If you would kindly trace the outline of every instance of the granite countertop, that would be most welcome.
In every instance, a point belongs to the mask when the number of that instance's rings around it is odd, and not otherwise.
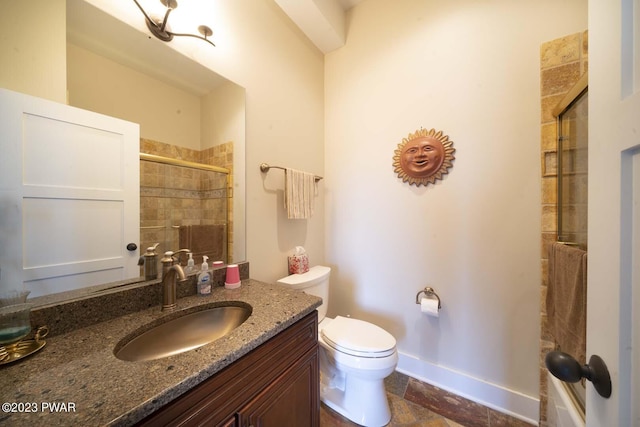
[[[153,361],[135,362],[121,361],[114,356],[113,350],[120,341],[143,326],[164,317],[176,317],[175,313],[161,313],[160,305],[45,338],[47,342],[42,350],[22,360],[0,367],[0,403],[4,404],[0,413],[0,424],[6,423],[13,426],[42,425],[99,426],[105,425],[120,426],[132,425],[208,378],[316,309],[321,303],[322,299],[275,284],[269,284],[250,279],[243,280],[240,289],[228,290],[223,287],[215,287],[210,297],[188,296],[177,300],[178,310],[192,310],[202,306],[228,305],[228,301],[241,301],[250,305],[253,310],[249,319],[226,336],[195,350]],[[12,404],[8,412],[6,403]]]

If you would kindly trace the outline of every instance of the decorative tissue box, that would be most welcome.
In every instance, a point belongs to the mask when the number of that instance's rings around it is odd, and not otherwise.
[[[301,255],[292,255],[288,257],[289,274],[300,274],[305,273],[309,271],[309,260],[307,254]]]

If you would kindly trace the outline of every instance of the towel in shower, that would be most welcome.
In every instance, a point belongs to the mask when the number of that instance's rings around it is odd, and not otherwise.
[[[553,243],[549,250],[549,267],[548,271],[549,279],[547,289],[546,307],[549,329],[561,351],[565,352],[571,355],[582,364],[586,363],[586,336],[587,284],[587,252],[579,248],[559,243]]]
[[[219,260],[226,261],[226,233],[225,225],[191,225],[187,226],[180,226],[179,231],[179,242],[180,248],[189,248],[193,255],[194,261],[197,267],[202,263],[202,256],[206,254],[209,258],[209,263]]]
[[[285,171],[285,208],[289,219],[306,219],[312,217],[314,210],[315,191],[316,187],[314,174],[309,173],[287,168]]]

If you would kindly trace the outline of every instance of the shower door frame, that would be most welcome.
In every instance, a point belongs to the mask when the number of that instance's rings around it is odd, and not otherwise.
[[[586,237],[584,243],[564,239],[563,230],[563,211],[561,207],[563,200],[563,167],[564,163],[563,154],[563,129],[562,116],[583,99],[588,92],[588,72],[585,72],[574,85],[553,110],[552,113],[557,122],[557,200],[557,240],[562,243],[578,246],[587,251]],[[586,417],[586,388],[585,379],[577,383],[571,384],[564,383],[565,388],[576,410],[580,415],[584,421]]]
[[[564,168],[565,162],[564,154],[565,150],[564,143],[567,139],[564,131],[565,127],[564,125],[563,116],[567,113],[580,102],[588,102],[588,99],[584,98],[588,95],[588,74],[586,71],[556,107],[552,112],[557,121],[557,207],[557,237],[558,241],[578,246],[587,251],[586,224],[584,224],[585,228],[585,239],[576,239],[578,232],[575,231],[571,233],[566,232],[563,225],[565,212],[562,208],[564,204],[564,186],[563,186],[565,174]],[[571,173],[577,176],[578,172],[574,166]],[[588,135],[586,145],[588,146]],[[567,238],[570,233],[570,238]]]

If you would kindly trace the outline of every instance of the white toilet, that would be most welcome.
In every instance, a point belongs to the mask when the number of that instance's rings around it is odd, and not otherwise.
[[[391,415],[384,387],[384,379],[394,371],[398,361],[395,338],[385,330],[369,322],[338,316],[334,319],[325,317],[328,305],[330,268],[325,266],[314,266],[306,273],[293,275],[280,279],[277,283],[323,298],[323,304],[318,308],[319,322],[320,365],[321,383],[320,388],[321,400],[332,409],[354,422],[369,427],[380,427],[389,423]]]

